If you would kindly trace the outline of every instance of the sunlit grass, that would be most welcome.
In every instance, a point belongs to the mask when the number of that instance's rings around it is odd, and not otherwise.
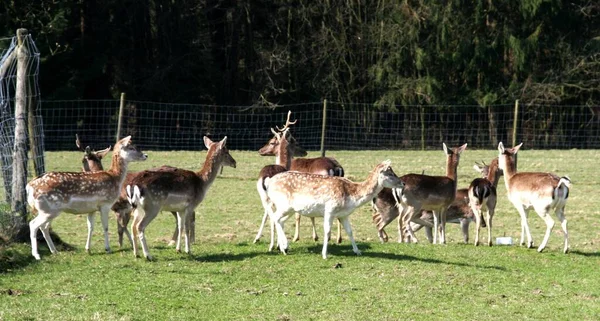
[[[112,254],[104,254],[99,217],[96,224],[91,255],[85,254],[86,216],[61,215],[53,223],[53,230],[76,249],[52,256],[41,241],[42,262],[32,260],[28,243],[1,249],[0,257],[3,273],[0,277],[0,320],[128,320],[199,319],[207,320],[238,319],[298,320],[483,319],[507,320],[516,319],[597,319],[600,292],[597,280],[600,212],[596,197],[598,181],[595,171],[595,151],[534,151],[523,149],[519,152],[519,171],[548,171],[570,176],[573,186],[566,210],[569,226],[572,254],[561,254],[563,236],[558,223],[554,228],[547,249],[542,253],[516,246],[482,246],[464,245],[457,225],[449,226],[449,245],[379,243],[368,206],[361,207],[351,216],[355,237],[364,255],[355,257],[347,239],[340,245],[330,245],[328,261],[320,257],[321,243],[310,240],[309,219],[302,220],[301,242],[291,244],[290,255],[267,252],[267,234],[259,244],[251,244],[263,212],[255,187],[255,179],[261,167],[272,162],[272,158],[261,158],[254,152],[231,151],[239,166],[235,169],[225,168],[197,210],[196,239],[191,255],[177,253],[167,243],[174,227],[174,220],[169,213],[160,214],[148,228],[147,237],[155,262],[134,259],[128,243],[122,251],[117,248],[115,219],[110,217]],[[343,164],[349,179],[362,180],[377,163],[388,158],[399,175],[412,172],[442,175],[444,171],[444,153],[437,151],[416,152],[412,151],[327,152]],[[133,171],[165,164],[196,170],[200,168],[206,154],[197,152],[149,152],[149,161],[130,165]],[[498,189],[500,196],[494,224],[494,236],[511,236],[518,243],[520,229],[518,213],[509,205],[502,180]],[[475,161],[489,161],[498,154],[496,150],[465,150],[459,169],[459,187],[465,186],[478,174],[471,168]],[[79,152],[47,153],[47,169],[79,171]],[[545,224],[532,212],[529,217],[535,244],[542,240]],[[395,240],[395,224],[389,224],[388,233]],[[285,227],[290,238],[293,224],[290,220]]]

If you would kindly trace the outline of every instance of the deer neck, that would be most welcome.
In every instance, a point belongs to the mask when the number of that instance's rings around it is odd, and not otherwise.
[[[505,159],[505,165],[504,174],[505,184],[508,191],[509,189],[509,183],[511,179],[516,173],[517,171],[515,162],[512,156],[513,155],[502,155],[499,157],[504,157]]]
[[[112,176],[118,179],[119,180],[119,184],[120,186],[123,182],[126,176],[127,172],[128,164],[124,159],[120,157],[120,150],[115,150],[113,154],[111,162],[111,166],[109,170],[107,172]]]
[[[454,154],[449,154],[451,155],[447,155],[446,174],[446,176],[452,180],[453,180],[454,189],[456,189],[457,183],[457,173],[458,159],[458,155]]]
[[[373,199],[383,188],[379,183],[378,176],[378,172],[374,170],[369,175],[366,180],[362,182],[357,184],[357,188],[355,192],[352,196],[357,204],[362,204]]]
[[[498,168],[498,164],[496,163],[491,163],[488,170],[488,174],[486,178],[490,181],[496,189],[500,178],[500,172]]]
[[[278,150],[276,157],[276,164],[279,165],[283,166],[287,169],[289,170],[291,166],[291,162],[292,160],[293,154],[291,146],[287,141],[283,140],[279,143]]]
[[[218,161],[218,155],[215,154],[213,150],[209,150],[206,159],[202,168],[197,174],[203,181],[207,183],[207,187],[215,180],[219,172],[221,166],[221,162]]]

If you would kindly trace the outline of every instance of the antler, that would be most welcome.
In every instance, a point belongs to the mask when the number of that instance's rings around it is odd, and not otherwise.
[[[289,126],[294,124],[298,121],[297,120],[290,122],[291,113],[291,109],[288,113],[286,123],[283,128],[280,129],[277,125],[276,128],[281,132],[288,128]]]

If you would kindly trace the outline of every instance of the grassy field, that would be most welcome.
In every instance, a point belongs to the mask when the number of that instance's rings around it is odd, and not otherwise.
[[[600,291],[597,271],[600,263],[598,250],[600,215],[595,168],[597,151],[564,150],[558,151],[530,151],[525,146],[519,153],[519,171],[548,171],[571,176],[573,186],[566,210],[571,242],[571,254],[561,254],[563,235],[559,224],[555,225],[547,249],[543,253],[517,246],[476,247],[462,244],[458,225],[450,225],[448,245],[379,243],[368,204],[360,208],[351,215],[355,236],[363,255],[355,256],[346,237],[342,245],[330,245],[328,261],[320,257],[321,243],[310,240],[309,219],[302,220],[301,241],[291,244],[290,254],[268,253],[266,236],[257,244],[252,243],[263,211],[254,185],[258,170],[273,159],[260,157],[254,152],[231,151],[238,164],[236,169],[226,168],[197,210],[196,239],[191,255],[177,253],[167,243],[175,224],[171,214],[163,213],[148,227],[147,236],[154,262],[134,258],[129,244],[119,251],[116,240],[116,222],[111,215],[110,225],[112,254],[105,254],[98,214],[91,255],[85,254],[86,216],[62,215],[53,222],[53,230],[75,249],[59,249],[59,255],[51,255],[44,244],[40,242],[42,261],[36,262],[30,255],[30,245],[21,243],[0,249],[0,320],[258,320],[434,320],[441,319],[464,320],[486,319],[491,320],[535,319],[556,320],[596,320],[600,318]],[[398,175],[412,172],[443,175],[445,158],[440,146],[440,151],[374,151],[364,152],[332,151],[327,155],[336,157],[345,168],[348,178],[361,181],[378,162],[390,158]],[[133,171],[165,164],[197,170],[204,161],[205,152],[149,152],[149,161],[131,166]],[[494,223],[493,236],[511,236],[518,242],[520,227],[518,213],[508,204],[503,179],[499,186],[499,200]],[[498,154],[496,150],[467,150],[463,153],[458,171],[460,188],[465,186],[478,175],[472,168],[475,161],[489,161]],[[47,153],[47,169],[79,171],[81,153],[71,152]],[[535,245],[542,241],[545,224],[532,212],[529,218]],[[386,229],[395,241],[395,225]],[[293,233],[291,220],[286,226],[288,237]]]

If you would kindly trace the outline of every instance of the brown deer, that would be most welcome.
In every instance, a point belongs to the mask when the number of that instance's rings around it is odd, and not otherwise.
[[[132,230],[134,256],[138,256],[138,246],[135,238],[139,238],[144,255],[148,260],[152,260],[145,237],[145,229],[161,210],[177,212],[177,225],[179,229],[176,245],[176,250],[180,252],[181,238],[184,234],[185,242],[185,252],[190,254],[190,239],[187,233],[184,233],[188,221],[195,209],[203,200],[208,190],[216,178],[222,166],[236,167],[236,162],[230,154],[226,146],[227,136],[219,142],[214,142],[205,136],[204,143],[208,150],[205,162],[199,173],[179,168],[164,166],[156,169],[146,170],[138,173],[127,187],[127,194],[132,204],[135,208],[133,217]]]
[[[291,157],[291,163],[287,170],[331,176],[335,176],[344,177],[344,169],[334,158],[328,157],[306,158],[295,158]],[[278,157],[277,153],[279,152],[278,141],[274,135],[259,151],[260,156],[274,156]],[[291,135],[290,144],[293,148],[293,156],[307,156],[306,150],[300,148],[294,138]],[[299,235],[300,215],[295,215],[295,232],[293,240],[294,242],[299,240]],[[287,117],[286,123],[283,128],[276,127],[280,133],[296,122],[290,122],[291,111],[289,111]],[[318,241],[318,237],[316,231],[315,217],[310,217],[312,226],[312,234],[313,240]],[[336,240],[338,244],[342,241],[340,222],[338,220],[338,234]],[[299,150],[303,151],[303,155],[299,155]]]
[[[117,222],[118,242],[119,248],[123,248],[123,235],[125,234],[132,244],[133,242],[131,236],[127,228],[131,215],[133,209],[129,203],[126,195],[125,186],[129,185],[135,173],[127,173],[121,192],[119,199],[114,203],[111,209],[115,214]],[[78,135],[76,133],[76,145],[80,151],[84,152],[84,155],[82,159],[82,171],[86,172],[101,171],[103,170],[102,159],[110,150],[110,146],[106,149],[99,151],[92,151],[89,145],[83,148]],[[169,244],[175,244],[178,231],[177,225],[175,229],[171,240]],[[189,225],[191,229],[186,233],[190,233],[191,241],[194,242],[194,224],[190,224]],[[177,216],[176,212],[172,212],[176,223],[177,221]],[[191,219],[191,223],[195,220],[195,215],[192,215]]]
[[[488,236],[488,246],[492,246],[492,219],[494,215],[497,201],[497,185],[502,172],[499,168],[498,163],[498,157],[492,160],[489,166],[481,165],[478,164],[474,165],[474,169],[482,174],[485,178],[477,178],[472,181],[468,189],[468,193],[469,205],[476,220],[475,237],[474,245],[478,247],[479,241],[479,232],[482,225],[483,211],[486,211],[486,219],[483,225],[487,226]]]
[[[39,176],[28,183],[26,188],[28,196],[28,203],[37,216],[29,222],[31,243],[32,243],[32,254],[37,260],[41,259],[38,250],[36,236],[38,228],[40,228],[52,254],[57,252],[49,233],[49,228],[52,221],[62,212],[74,214],[83,214],[88,213],[88,235],[85,250],[90,251],[95,211],[100,211],[103,227],[106,251],[110,252],[108,229],[108,212],[119,195],[127,170],[128,163],[132,161],[143,161],[147,159],[147,155],[138,150],[131,142],[131,135],[120,140],[114,147],[111,168],[105,171],[87,172],[49,172]]]
[[[288,243],[283,228],[284,221],[289,216],[296,213],[307,216],[316,216],[324,218],[324,235],[322,257],[327,259],[327,248],[330,235],[331,226],[335,218],[341,221],[351,242],[353,250],[357,255],[361,254],[354,240],[349,219],[349,215],[358,207],[369,201],[385,187],[392,188],[402,188],[404,184],[396,175],[391,167],[391,162],[387,160],[377,165],[369,174],[365,181],[356,183],[342,177],[328,176],[292,171],[285,172],[274,176],[266,182],[267,188],[267,196],[276,208],[271,217],[277,229],[278,246],[283,253],[287,253]]]
[[[527,220],[527,214],[530,208],[533,208],[536,213],[543,219],[546,224],[546,230],[544,238],[537,251],[542,252],[546,246],[551,232],[554,225],[554,221],[549,213],[553,210],[560,222],[564,235],[564,245],[563,252],[568,253],[569,247],[567,225],[567,220],[564,214],[564,210],[569,194],[571,182],[567,176],[561,177],[551,173],[541,172],[517,172],[516,160],[515,157],[522,145],[522,143],[512,148],[505,148],[501,141],[498,146],[499,154],[499,167],[504,173],[504,178],[509,200],[515,207],[519,213],[521,218],[521,233],[520,244],[523,245],[525,234],[527,237],[527,247],[531,248],[533,243]]]
[[[400,216],[401,217],[400,224],[406,226],[411,240],[417,241],[410,224],[422,210],[429,210],[433,211],[434,226],[433,243],[445,244],[445,229],[447,208],[455,199],[457,187],[457,169],[460,158],[460,154],[466,149],[467,144],[451,149],[450,150],[444,142],[443,147],[446,157],[446,176],[432,176],[416,174],[408,174],[401,177],[405,186],[398,198],[398,202],[401,209]],[[437,242],[438,230],[441,238]],[[398,230],[403,234],[403,226]],[[391,191],[384,190],[383,193],[390,193]],[[401,240],[405,238],[400,237]]]

